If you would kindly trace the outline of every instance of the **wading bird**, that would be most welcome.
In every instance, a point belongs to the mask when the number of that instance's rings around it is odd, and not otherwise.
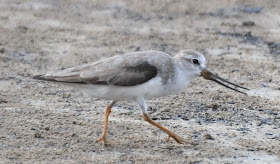
[[[105,111],[105,118],[103,132],[102,136],[97,140],[105,143],[109,114],[110,116],[111,108],[119,101],[132,101],[137,102],[143,113],[144,120],[157,127],[168,134],[168,139],[173,138],[179,143],[183,143],[184,139],[174,133],[166,128],[155,122],[150,118],[147,111],[148,107],[145,100],[165,96],[172,94],[175,94],[184,89],[191,80],[196,77],[201,76],[206,79],[214,81],[228,88],[241,93],[247,94],[237,89],[238,88],[249,90],[246,88],[230,82],[214,74],[207,70],[205,65],[206,63],[205,57],[199,52],[192,50],[185,50],[181,51],[173,57],[161,51],[149,51],[129,53],[115,56],[92,63],[70,68],[53,73],[35,76],[35,79],[45,80],[59,82],[73,87],[93,97],[104,99],[112,101]],[[228,86],[229,84],[235,87]]]

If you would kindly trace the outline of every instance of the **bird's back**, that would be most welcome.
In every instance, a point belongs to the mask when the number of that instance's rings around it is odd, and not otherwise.
[[[172,76],[174,76],[174,62],[171,56],[163,52],[159,51],[145,51],[141,52],[137,52],[120,55],[115,56],[92,63],[70,68],[60,71],[48,74],[37,76],[35,76],[37,79],[71,83],[83,83],[100,84],[107,85],[130,86],[137,85],[145,82],[157,76],[161,77],[163,83],[167,83],[168,79]]]

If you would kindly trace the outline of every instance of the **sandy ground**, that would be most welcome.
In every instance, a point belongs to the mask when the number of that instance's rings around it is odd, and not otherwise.
[[[238,0],[221,1],[217,0],[179,1],[138,1],[120,0],[116,1],[66,0],[55,1],[45,0],[0,0],[0,163],[147,163],[280,163],[280,11],[280,1]],[[156,128],[143,121],[142,114],[136,104],[123,102],[118,103],[113,110],[109,123],[108,144],[104,146],[95,142],[102,132],[104,110],[109,101],[92,98],[70,88],[48,82],[36,81],[31,76],[95,61],[118,54],[148,50],[160,50],[174,55],[180,50],[190,48],[201,52],[206,56],[208,68],[219,75],[236,83],[249,87],[248,96],[242,95],[200,78],[195,79],[183,93],[148,101],[152,118],[197,145],[186,144],[180,145],[173,140],[166,142],[167,135]]]

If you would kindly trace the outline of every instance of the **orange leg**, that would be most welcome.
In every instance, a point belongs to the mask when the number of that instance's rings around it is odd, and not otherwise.
[[[169,135],[169,136],[167,140],[168,142],[170,138],[170,137],[174,138],[176,142],[181,144],[185,142],[184,139],[172,132],[166,128],[155,122],[146,114],[144,114],[144,120],[155,126],[163,131]]]
[[[110,113],[111,113],[111,109],[116,102],[114,100],[106,109],[105,113],[105,117],[103,131],[102,136],[96,141],[104,143],[107,141],[105,141],[107,132],[108,121]]]

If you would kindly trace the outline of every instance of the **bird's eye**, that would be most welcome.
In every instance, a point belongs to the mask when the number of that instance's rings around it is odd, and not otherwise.
[[[197,59],[193,59],[192,61],[195,65],[199,65],[200,64],[198,60]]]

